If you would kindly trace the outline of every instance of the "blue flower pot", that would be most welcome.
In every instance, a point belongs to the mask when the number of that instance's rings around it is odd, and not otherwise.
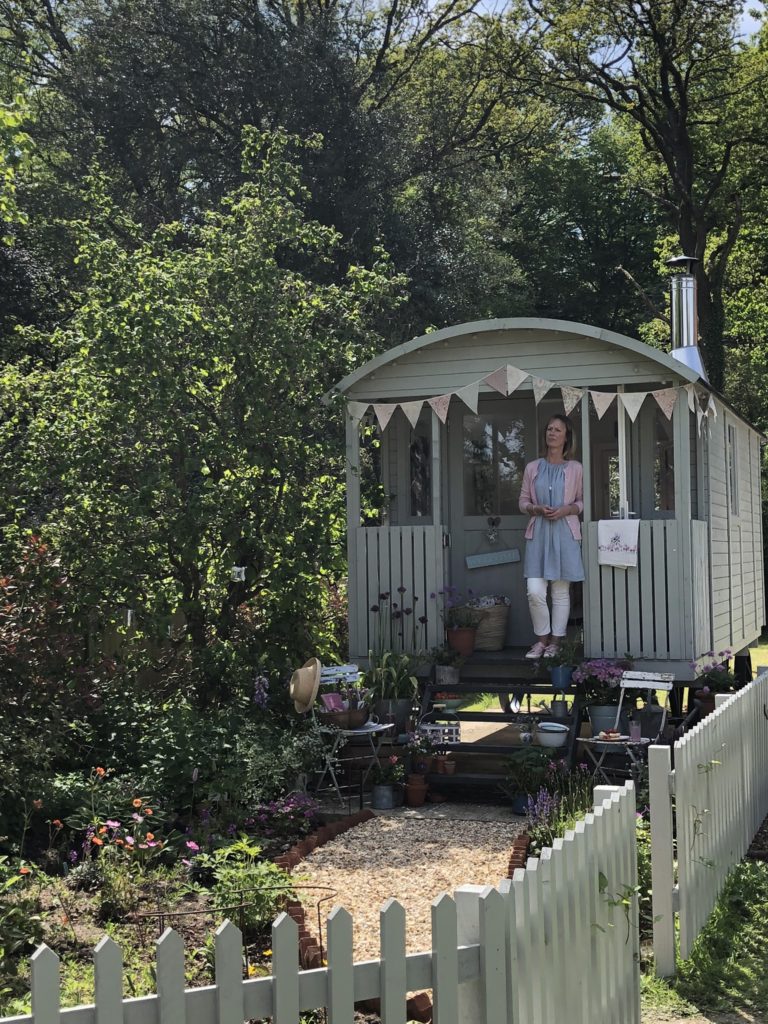
[[[562,692],[566,692],[570,689],[572,676],[574,669],[572,666],[564,666],[554,666],[549,668],[550,677],[553,689]]]

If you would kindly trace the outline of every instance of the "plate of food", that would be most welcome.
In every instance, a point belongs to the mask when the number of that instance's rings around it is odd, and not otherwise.
[[[605,730],[598,733],[596,739],[603,742],[625,742],[629,740],[629,736],[622,734],[617,730]]]

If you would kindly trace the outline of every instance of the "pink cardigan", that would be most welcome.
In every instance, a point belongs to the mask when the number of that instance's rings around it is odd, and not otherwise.
[[[565,461],[564,505],[573,504],[579,508],[579,515],[583,513],[583,472],[582,465],[577,461]],[[526,464],[520,495],[520,512],[527,515],[526,505],[539,503],[536,497],[534,484],[541,459]],[[581,528],[578,515],[566,515],[565,520],[571,530],[573,537],[577,540],[581,540]],[[531,516],[525,532],[525,539],[532,539],[537,516]]]

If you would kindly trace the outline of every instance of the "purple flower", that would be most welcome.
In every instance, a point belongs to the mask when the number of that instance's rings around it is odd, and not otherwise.
[[[121,823],[118,821],[109,819],[105,822],[106,826],[111,829],[116,829],[121,827]]]

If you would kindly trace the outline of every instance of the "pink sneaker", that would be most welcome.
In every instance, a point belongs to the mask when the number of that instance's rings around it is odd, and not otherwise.
[[[525,659],[535,660],[540,658],[545,654],[546,646],[543,641],[537,641],[528,651],[525,655]]]
[[[550,658],[556,656],[559,650],[560,645],[556,643],[552,643],[547,646],[543,652],[543,658]]]

